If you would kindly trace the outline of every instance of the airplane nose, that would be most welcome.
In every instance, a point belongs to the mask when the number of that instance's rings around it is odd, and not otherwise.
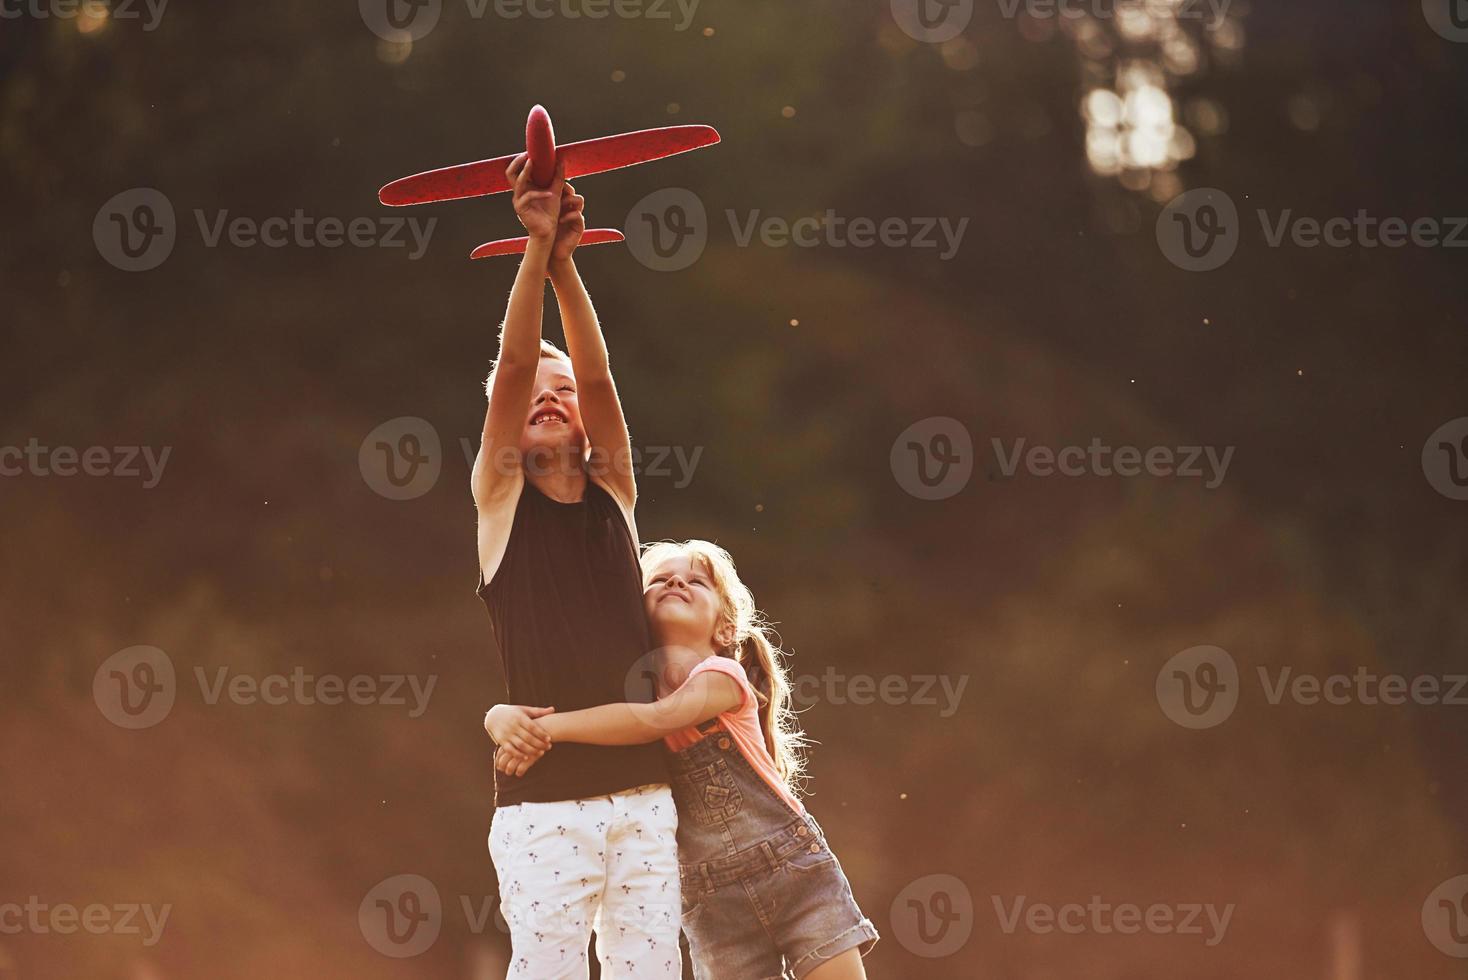
[[[549,114],[542,105],[535,105],[529,113],[526,130],[526,149],[529,156],[529,165],[533,182],[540,187],[546,187],[550,185],[554,177],[556,165],[556,147],[553,128]]]

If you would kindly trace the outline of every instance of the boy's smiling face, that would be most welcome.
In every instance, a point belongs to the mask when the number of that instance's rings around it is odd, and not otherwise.
[[[533,460],[542,465],[549,463],[548,456],[556,456],[569,451],[579,455],[586,441],[577,399],[575,380],[569,363],[559,358],[542,357],[539,362],[532,398],[520,444],[521,453],[527,461]]]

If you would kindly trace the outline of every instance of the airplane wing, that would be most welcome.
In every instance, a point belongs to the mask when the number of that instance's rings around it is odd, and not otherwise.
[[[497,158],[433,170],[396,180],[383,187],[379,193],[379,200],[384,205],[399,206],[460,199],[508,192],[511,188],[504,172],[516,155],[510,155]]]
[[[525,252],[529,239],[524,237],[487,243],[476,248],[471,254],[470,259],[478,259],[506,255],[521,254]],[[625,241],[624,235],[619,231],[612,229],[593,229],[585,231],[578,247]]]
[[[564,161],[568,179],[614,170],[691,151],[721,141],[718,132],[709,126],[690,125],[652,129],[583,141],[558,147],[558,159]],[[399,206],[461,199],[507,192],[511,189],[504,172],[515,154],[492,159],[434,170],[396,180],[381,188],[379,199],[384,205]]]

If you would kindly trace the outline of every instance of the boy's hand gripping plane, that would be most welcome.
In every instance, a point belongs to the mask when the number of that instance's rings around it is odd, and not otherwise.
[[[526,149],[532,181],[539,187],[549,187],[554,177],[558,160],[564,164],[567,179],[614,170],[687,152],[720,142],[720,135],[711,126],[687,125],[644,130],[557,146],[550,118],[544,107],[537,105],[530,111],[526,128]],[[517,153],[505,156],[424,172],[390,182],[379,191],[380,202],[391,207],[462,199],[508,192],[512,189],[505,172]],[[523,253],[530,239],[523,237],[486,243],[471,252],[471,259]],[[624,241],[623,233],[614,229],[586,230],[580,242],[581,246]]]

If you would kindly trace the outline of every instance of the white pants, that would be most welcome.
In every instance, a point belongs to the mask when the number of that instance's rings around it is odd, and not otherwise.
[[[679,940],[681,910],[676,838],[677,816],[672,793],[666,784],[654,784],[612,795],[572,801],[518,804],[495,810],[490,835],[490,852],[499,877],[502,912],[511,930],[512,954],[508,977],[517,980],[578,980],[589,976],[587,950],[593,929],[603,980],[678,980],[682,973]]]

